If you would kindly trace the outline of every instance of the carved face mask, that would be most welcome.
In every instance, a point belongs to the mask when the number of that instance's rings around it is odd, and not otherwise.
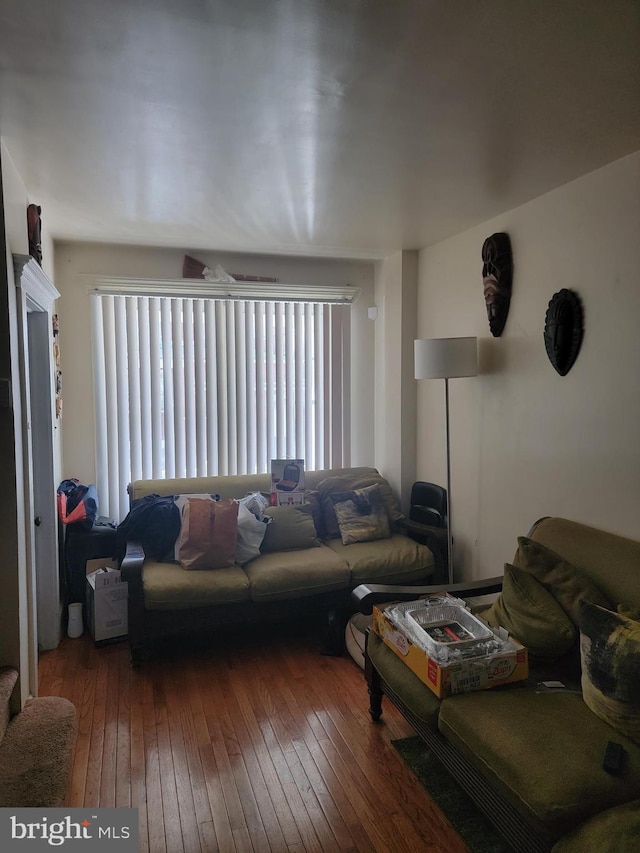
[[[579,352],[583,335],[583,323],[581,303],[576,293],[568,289],[563,288],[554,295],[549,303],[545,319],[544,340],[548,357],[555,370],[562,376],[566,375],[574,364]]]
[[[492,235],[485,240],[482,248],[484,296],[491,334],[496,337],[501,335],[505,325],[509,309],[511,295],[513,268],[510,239],[507,233],[499,232]]]

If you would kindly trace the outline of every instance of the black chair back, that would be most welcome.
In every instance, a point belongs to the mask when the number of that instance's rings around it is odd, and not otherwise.
[[[417,481],[412,486],[410,501],[410,511],[409,516],[410,520],[434,527],[446,527],[447,519],[447,492],[443,487],[429,482]]]

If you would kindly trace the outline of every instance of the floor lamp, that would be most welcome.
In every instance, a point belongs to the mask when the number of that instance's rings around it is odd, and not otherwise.
[[[414,341],[415,379],[445,378],[446,435],[447,491],[448,566],[449,583],[454,583],[453,564],[452,531],[451,471],[450,460],[449,378],[477,376],[477,337],[464,337],[459,338],[424,339]]]

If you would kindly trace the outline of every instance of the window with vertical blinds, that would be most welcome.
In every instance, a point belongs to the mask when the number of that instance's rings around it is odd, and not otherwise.
[[[350,305],[315,302],[198,298],[102,293],[98,291],[91,295],[97,467],[96,474],[101,513],[121,521],[128,510],[127,484],[141,478],[208,476],[268,472],[272,458],[304,458],[308,470],[350,464],[349,419]]]

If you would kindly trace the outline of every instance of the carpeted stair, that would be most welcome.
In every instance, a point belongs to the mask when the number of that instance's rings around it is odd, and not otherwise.
[[[10,699],[18,677],[17,671],[12,667],[0,667],[0,807],[64,807],[70,777],[76,721],[76,712],[73,704],[62,697],[41,697],[28,700],[22,711],[10,716]]]

